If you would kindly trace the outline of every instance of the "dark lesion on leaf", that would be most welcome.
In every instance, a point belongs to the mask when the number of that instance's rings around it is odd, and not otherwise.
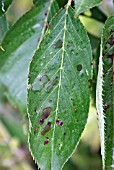
[[[48,118],[51,112],[52,108],[51,107],[47,107],[45,108],[44,108],[42,112],[41,119],[43,120]]]
[[[44,120],[48,118],[50,115],[52,108],[51,107],[47,107],[43,109],[42,114],[40,118],[40,122],[39,123],[40,125],[44,124]]]
[[[77,67],[77,71],[79,71],[79,73],[82,69],[82,64],[78,64]]]
[[[49,138],[47,136],[44,142],[44,145],[47,145],[49,142]]]
[[[56,124],[62,126],[63,126],[63,122],[62,119],[61,121],[59,117],[56,121]]]
[[[47,131],[48,133],[51,129],[51,122],[48,122],[41,132],[41,134],[43,137],[46,133],[47,135]]]

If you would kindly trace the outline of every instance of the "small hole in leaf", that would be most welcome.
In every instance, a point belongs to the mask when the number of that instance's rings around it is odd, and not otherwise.
[[[78,65],[77,66],[77,70],[80,71],[82,70],[82,65],[80,64]]]

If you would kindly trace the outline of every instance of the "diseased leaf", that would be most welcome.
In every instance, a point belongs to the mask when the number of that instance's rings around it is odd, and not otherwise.
[[[111,167],[112,166],[114,167],[112,164],[114,155],[113,154],[113,150],[114,146],[113,145],[114,138],[113,115],[113,86],[113,68],[114,48],[114,16],[111,16],[106,22],[103,32],[101,44],[101,52],[99,64],[99,70],[97,82],[97,99],[96,103],[98,114],[99,124],[101,143],[101,151],[103,163],[103,167],[106,169]]]
[[[11,4],[13,0],[0,0],[0,15],[1,15],[6,12],[8,8]]]
[[[75,11],[76,15],[80,15],[79,14],[84,12],[89,9],[97,5],[102,1],[100,0],[74,0],[75,4]]]
[[[39,49],[36,51],[30,66],[28,84],[28,112],[30,123],[29,141],[32,154],[41,169],[45,170],[60,170],[71,155],[77,145],[79,141],[84,128],[87,121],[90,98],[90,91],[88,87],[88,79],[90,79],[92,75],[92,69],[90,65],[92,58],[90,43],[86,32],[84,28],[79,19],[75,19],[73,10],[70,6],[60,11],[55,17],[52,21],[49,28],[41,42]]]
[[[50,2],[45,2],[47,3],[41,3],[36,7],[35,7],[21,18],[7,33],[1,45],[2,47],[5,51],[4,51],[0,49],[0,82],[6,87],[7,91],[6,95],[10,100],[15,105],[23,111],[21,112],[26,112],[26,97],[27,79],[29,62],[31,61],[34,51],[37,47],[38,43],[39,42],[43,27],[47,27],[43,24],[45,23],[45,19],[48,15],[47,16],[47,11],[50,4]],[[54,14],[52,10],[49,13],[51,12],[51,15]]]

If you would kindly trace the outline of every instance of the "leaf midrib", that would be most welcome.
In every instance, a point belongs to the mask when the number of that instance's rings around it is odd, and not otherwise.
[[[58,94],[56,108],[56,112],[55,116],[54,125],[52,139],[52,149],[51,164],[51,170],[53,166],[52,163],[53,165],[53,158],[54,144],[55,130],[56,126],[55,122],[57,118],[58,112],[59,103],[60,91],[61,85],[62,75],[64,60],[64,55],[65,57],[64,53],[65,53],[64,47],[65,49],[65,44],[66,30],[66,21],[68,14],[68,7],[70,6],[67,6],[66,9],[65,18],[64,27],[63,42],[62,51],[61,66],[59,69],[60,69],[60,76],[58,90]]]

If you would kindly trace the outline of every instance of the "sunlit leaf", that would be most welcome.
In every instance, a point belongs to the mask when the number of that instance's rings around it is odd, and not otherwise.
[[[95,20],[95,19],[80,15],[80,17],[79,17],[84,26],[88,32],[98,38],[102,37],[101,36],[102,31],[103,27],[104,24],[102,22]]]
[[[90,65],[92,60],[90,43],[86,32],[84,28],[79,19],[75,19],[73,9],[70,7],[62,10],[57,14],[50,24],[49,28],[40,44],[39,48],[36,52],[30,65],[28,85],[28,112],[30,123],[30,129],[29,138],[30,148],[33,156],[36,161],[41,169],[51,170],[53,169],[60,170],[64,164],[69,158],[76,147],[79,141],[87,120],[90,98],[90,91],[88,87],[88,82],[92,75],[92,69]]]
[[[97,5],[102,1],[100,0],[74,0],[75,4],[75,9],[76,15],[80,15],[79,14],[84,12],[89,9]]]

